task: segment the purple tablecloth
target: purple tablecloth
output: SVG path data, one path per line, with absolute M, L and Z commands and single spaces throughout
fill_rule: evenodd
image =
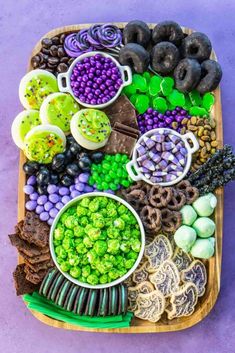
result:
M 17 219 L 17 196 L 18 150 L 11 140 L 10 129 L 12 120 L 21 109 L 18 97 L 18 86 L 20 79 L 24 74 L 30 53 L 35 44 L 42 35 L 51 29 L 69 24 L 114 21 L 127 21 L 133 19 L 141 19 L 151 22 L 172 19 L 185 26 L 207 33 L 211 40 L 223 69 L 222 94 L 224 129 L 224 139 L 226 143 L 234 144 L 235 126 L 234 119 L 235 95 L 235 29 L 234 22 L 235 4 L 234 0 L 198 0 L 194 1 L 184 0 L 91 0 L 81 1 L 77 0 L 37 1 L 22 0 L 18 1 L 8 0 L 0 0 L 0 63 L 1 81 L 0 104 L 0 180 L 1 194 L 0 213 L 1 217 L 0 224 L 1 235 L 0 258 L 0 353 L 49 353 L 99 352 L 106 353 L 126 352 L 193 353 L 235 353 L 235 307 L 234 303 L 235 281 L 234 261 L 235 237 L 234 206 L 235 190 L 234 183 L 227 186 L 225 192 L 224 236 L 223 249 L 222 282 L 220 294 L 217 303 L 209 316 L 196 326 L 181 332 L 156 334 L 128 335 L 102 334 L 65 331 L 46 326 L 35 319 L 26 308 L 21 299 L 16 297 L 11 274 L 16 264 L 16 250 L 9 245 L 7 234 L 12 232 Z

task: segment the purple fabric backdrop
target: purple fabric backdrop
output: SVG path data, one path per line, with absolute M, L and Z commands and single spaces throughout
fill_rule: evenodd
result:
M 18 1 L 8 0 L 0 0 L 0 70 L 1 74 L 0 115 L 0 180 L 1 192 L 0 215 L 1 242 L 0 249 L 0 326 L 0 351 L 6 353 L 30 352 L 39 353 L 55 352 L 59 353 L 88 352 L 147 352 L 159 352 L 170 353 L 175 352 L 235 353 L 235 309 L 234 302 L 235 282 L 234 259 L 235 236 L 234 207 L 235 188 L 233 183 L 226 187 L 225 194 L 224 232 L 223 251 L 222 282 L 219 298 L 213 310 L 205 320 L 194 327 L 181 332 L 161 334 L 125 335 L 102 334 L 62 331 L 42 324 L 33 317 L 20 299 L 15 296 L 11 274 L 16 264 L 16 251 L 9 245 L 7 234 L 12 231 L 17 219 L 17 194 L 18 150 L 11 140 L 10 131 L 11 122 L 17 113 L 22 109 L 18 99 L 18 83 L 25 72 L 28 59 L 33 46 L 43 34 L 54 28 L 70 24 L 95 22 L 126 21 L 133 19 L 141 19 L 151 22 L 172 19 L 184 25 L 206 33 L 210 37 L 223 69 L 222 94 L 224 129 L 224 138 L 226 143 L 234 144 L 235 125 L 234 121 L 235 63 L 235 29 L 234 22 L 235 4 L 234 0 L 191 1 L 187 0 L 118 0 L 114 1 L 102 0 L 60 0 L 54 1 L 44 0 L 38 1 L 22 0 Z

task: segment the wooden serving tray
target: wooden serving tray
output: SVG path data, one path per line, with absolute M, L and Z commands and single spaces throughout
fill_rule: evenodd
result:
M 188 317 L 176 318 L 172 320 L 168 320 L 165 316 L 157 323 L 153 323 L 135 318 L 132 321 L 131 327 L 127 328 L 103 329 L 95 329 L 76 326 L 53 319 L 35 311 L 31 310 L 32 314 L 39 320 L 48 325 L 71 330 L 119 333 L 140 333 L 163 332 L 168 332 L 181 330 L 192 326 L 199 322 L 206 317 L 213 307 L 217 299 L 220 288 L 221 262 L 222 254 L 223 218 L 223 188 L 219 188 L 216 192 L 218 202 L 215 214 L 216 230 L 215 236 L 216 240 L 216 244 L 215 255 L 209 260 L 206 263 L 208 275 L 208 281 L 205 294 L 200 298 L 195 311 L 192 315 Z M 18 221 L 23 220 L 25 213 L 25 195 L 23 190 L 26 180 L 25 174 L 21 168 L 26 159 L 22 151 L 20 152 L 19 169 L 18 200 Z M 212 114 L 217 124 L 216 131 L 220 149 L 223 145 L 223 131 L 221 105 L 220 88 L 218 87 L 215 92 L 215 104 L 212 111 Z M 52 37 L 60 33 L 77 31 L 91 26 L 93 24 L 81 24 L 62 27 L 52 30 L 42 37 Z M 41 39 L 33 49 L 29 62 L 28 71 L 32 70 L 31 61 L 31 57 L 35 55 L 41 48 Z M 122 29 L 127 23 L 113 23 Z M 184 32 L 189 34 L 193 31 L 183 27 Z M 213 51 L 211 57 L 216 60 L 216 56 Z M 149 24 L 150 28 L 153 28 L 155 24 Z M 19 257 L 18 261 L 22 263 L 22 258 Z

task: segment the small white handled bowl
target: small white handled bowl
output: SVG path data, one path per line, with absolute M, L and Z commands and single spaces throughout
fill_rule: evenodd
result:
M 140 218 L 136 212 L 126 201 L 115 195 L 103 192 L 91 192 L 78 196 L 70 201 L 63 207 L 61 209 L 54 220 L 50 229 L 49 243 L 50 251 L 53 260 L 56 266 L 61 273 L 69 280 L 77 285 L 88 288 L 94 289 L 98 289 L 111 287 L 116 285 L 126 280 L 135 270 L 138 266 L 142 258 L 144 253 L 145 243 L 145 233 L 144 228 L 142 222 Z M 62 271 L 59 266 L 55 252 L 53 240 L 53 236 L 55 228 L 61 217 L 64 212 L 69 208 L 85 197 L 95 197 L 98 196 L 104 196 L 115 200 L 122 204 L 132 212 L 138 223 L 140 229 L 141 237 L 141 247 L 137 258 L 132 268 L 128 271 L 121 277 L 111 282 L 105 284 L 93 285 L 79 281 L 79 280 L 74 278 L 67 273 Z
M 138 181 L 142 180 L 149 184 L 153 185 L 170 186 L 175 184 L 182 180 L 188 172 L 190 168 L 192 160 L 192 154 L 196 152 L 199 148 L 199 144 L 195 136 L 192 132 L 188 132 L 183 135 L 180 134 L 174 130 L 167 128 L 156 128 L 158 129 L 153 129 L 147 132 L 139 138 L 138 142 L 137 142 L 133 151 L 133 155 L 131 161 L 127 163 L 126 168 L 129 175 L 134 181 Z M 145 177 L 137 163 L 138 154 L 137 153 L 137 149 L 142 141 L 145 137 L 149 137 L 158 132 L 163 132 L 161 131 L 166 131 L 170 133 L 179 137 L 184 143 L 185 147 L 187 150 L 187 161 L 183 173 L 173 181 L 156 183 L 152 183 L 149 179 Z M 191 141 L 193 147 L 191 147 L 188 141 Z
M 120 65 L 116 59 L 110 55 L 103 52 L 97 51 L 90 51 L 92 52 L 85 53 L 81 55 L 73 61 L 72 65 L 69 67 L 68 71 L 64 73 L 60 73 L 57 78 L 58 86 L 60 92 L 70 93 L 79 104 L 85 107 L 90 108 L 102 109 L 110 105 L 118 98 L 121 93 L 122 89 L 126 86 L 132 84 L 132 74 L 131 70 L 129 66 L 124 66 Z M 110 58 L 115 64 L 119 70 L 121 74 L 121 76 L 123 83 L 119 88 L 115 96 L 106 103 L 94 105 L 88 104 L 80 101 L 74 94 L 71 85 L 70 79 L 74 68 L 77 63 L 82 61 L 85 58 L 90 57 L 95 55 L 99 54 L 106 58 Z

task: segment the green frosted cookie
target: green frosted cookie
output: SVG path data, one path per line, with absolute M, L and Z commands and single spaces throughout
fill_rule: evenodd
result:
M 52 124 L 57 126 L 66 133 L 70 133 L 70 122 L 74 114 L 78 112 L 80 108 L 78 104 L 70 94 L 63 93 L 57 92 L 59 93 L 54 93 L 49 95 L 43 102 L 40 109 L 40 117 L 43 124 Z
M 27 109 L 34 109 L 39 110 L 42 103 L 45 98 L 52 93 L 59 91 L 56 77 L 51 73 L 44 70 L 38 69 L 29 72 L 21 79 L 19 87 L 19 97 L 22 105 Z
M 56 126 L 50 125 L 41 125 L 35 127 L 27 133 L 25 137 L 24 144 L 24 152 L 26 156 L 29 160 L 45 164 L 51 163 L 53 158 L 55 155 L 64 151 L 66 144 L 66 138 L 62 130 Z
M 39 112 L 36 110 L 25 110 L 23 111 L 17 115 L 12 124 L 11 130 L 12 136 L 13 139 L 15 143 L 20 149 L 24 149 L 24 140 L 26 135 L 32 128 L 41 124 L 41 121 L 39 116 Z

